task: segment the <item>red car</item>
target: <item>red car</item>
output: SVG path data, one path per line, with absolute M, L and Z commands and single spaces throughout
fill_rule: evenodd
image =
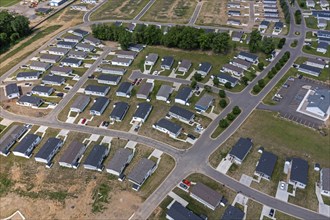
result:
M 81 124 L 85 124 L 87 120 L 86 118 L 83 118 Z
M 191 182 L 189 180 L 185 179 L 182 181 L 182 182 L 188 186 L 191 186 Z

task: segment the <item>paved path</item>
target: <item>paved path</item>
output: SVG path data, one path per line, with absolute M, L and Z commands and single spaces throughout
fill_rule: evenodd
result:
M 191 25 L 195 24 L 197 20 L 202 7 L 203 3 L 202 1 L 199 1 L 196 6 L 192 16 L 191 17 L 188 23 L 190 25 Z
M 150 0 L 147 4 L 138 14 L 134 19 L 135 20 L 140 20 L 147 11 L 149 10 L 156 0 Z

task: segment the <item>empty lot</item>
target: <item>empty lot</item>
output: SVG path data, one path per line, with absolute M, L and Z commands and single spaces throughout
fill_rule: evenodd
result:
M 170 22 L 181 23 L 188 23 L 189 20 L 195 9 L 197 2 L 196 0 L 157 0 L 153 5 L 142 18 L 142 20 L 149 21 L 156 21 L 165 22 L 172 23 Z
M 227 4 L 228 0 L 219 1 L 217 0 L 208 0 L 204 2 L 198 18 L 196 23 L 200 25 L 213 25 L 218 26 L 226 24 L 228 16 L 227 15 Z
M 97 20 L 116 19 L 131 19 L 135 17 L 149 1 L 150 0 L 109 0 L 91 15 L 91 20 Z

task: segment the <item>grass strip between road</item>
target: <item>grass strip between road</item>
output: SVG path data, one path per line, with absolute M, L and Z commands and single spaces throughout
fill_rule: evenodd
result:
M 16 48 L 9 52 L 4 56 L 0 59 L 0 64 L 2 63 L 9 58 L 14 56 L 17 53 L 22 50 L 26 47 L 43 37 L 49 34 L 50 34 L 61 27 L 63 26 L 61 25 L 54 25 L 46 28 L 37 32 L 37 33 L 28 40 Z M 23 59 L 32 53 L 34 50 L 26 52 L 24 55 L 23 55 L 18 58 L 14 59 L 10 64 L 3 66 L 1 66 L 0 73 L 0 75 L 2 75 L 18 63 Z

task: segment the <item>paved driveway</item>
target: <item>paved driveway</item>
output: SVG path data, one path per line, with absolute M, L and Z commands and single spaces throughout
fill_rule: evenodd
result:
M 281 185 L 282 181 L 280 181 L 277 188 L 276 195 L 275 197 L 280 200 L 287 202 L 289 197 L 289 193 L 287 192 L 288 186 L 285 182 L 282 183 L 285 183 L 285 189 L 280 189 L 280 183 Z

